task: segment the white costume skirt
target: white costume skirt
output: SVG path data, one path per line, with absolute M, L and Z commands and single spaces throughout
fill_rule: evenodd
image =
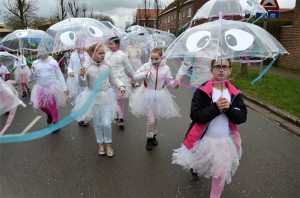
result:
M 21 104 L 24 106 L 26 105 L 18 98 L 18 95 L 13 86 L 11 83 L 10 79 L 9 81 L 3 82 L 4 81 L 0 81 L 0 115 L 1 115 L 10 110 Z
M 181 117 L 180 110 L 180 109 L 177 105 L 173 99 L 173 97 L 170 93 L 167 88 L 164 88 L 160 90 L 157 90 L 149 89 L 143 86 L 140 87 L 136 89 L 135 89 L 129 101 L 129 106 L 130 110 L 133 114 L 134 115 L 138 117 L 141 116 L 146 116 L 149 114 L 154 114 L 154 116 L 158 118 L 162 118 Z
M 55 100 L 57 108 L 59 106 L 64 106 L 66 103 L 66 96 L 65 96 L 63 88 L 59 81 L 56 81 L 56 82 L 48 87 L 40 86 L 42 85 L 36 84 L 34 85 L 31 94 L 31 99 L 34 108 L 38 108 L 40 106 L 47 106 L 48 104 L 52 104 L 54 101 Z
M 239 154 L 233 140 L 232 136 L 223 137 L 219 138 L 215 138 L 204 136 L 201 140 L 197 142 L 191 150 L 187 149 L 183 144 L 180 149 L 175 149 L 172 158 L 172 163 L 180 165 L 186 170 L 193 169 L 199 176 L 212 177 L 222 177 L 222 183 L 230 183 L 231 179 L 238 167 L 242 150 Z
M 75 102 L 75 106 L 72 110 L 72 112 L 81 111 L 82 111 L 81 117 L 77 117 L 77 121 L 83 120 L 88 121 L 92 119 L 94 112 L 94 104 L 102 105 L 103 104 L 111 104 L 112 116 L 111 118 L 112 120 L 118 110 L 117 99 L 117 98 L 112 88 L 110 88 L 106 91 L 102 91 L 98 93 L 96 97 L 92 98 L 93 94 L 91 90 L 87 88 L 85 88 L 76 98 Z
M 68 97 L 71 98 L 76 98 L 83 89 L 83 88 L 79 86 L 78 79 L 78 77 L 74 76 L 76 77 L 69 77 L 69 75 L 66 81 L 66 82 L 68 89 L 69 93 Z
M 30 74 L 30 70 L 28 66 L 27 65 L 25 66 L 17 66 L 14 74 L 15 81 L 18 83 L 23 83 L 30 82 L 30 80 L 31 80 L 29 76 Z

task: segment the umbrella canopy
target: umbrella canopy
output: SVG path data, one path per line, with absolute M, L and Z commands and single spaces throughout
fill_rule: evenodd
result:
M 0 53 L 1 63 L 2 64 L 6 66 L 10 72 L 12 71 L 14 67 L 14 63 L 15 59 L 19 59 L 20 58 L 12 54 L 5 51 L 1 51 Z
M 104 24 L 97 20 L 89 18 L 70 18 L 59 22 L 49 27 L 46 31 L 50 36 L 51 40 L 47 38 L 43 38 L 40 44 L 39 43 L 39 48 L 47 49 L 48 52 L 59 52 L 77 48 L 85 48 L 112 36 L 114 36 L 113 32 L 106 26 Z
M 250 61 L 260 61 L 267 58 L 275 58 L 280 53 L 288 53 L 287 51 L 272 35 L 262 28 L 256 25 L 244 22 L 220 19 L 212 22 L 208 22 L 194 27 L 187 30 L 178 37 L 165 52 L 166 57 L 170 59 L 181 57 L 201 57 L 213 59 L 221 59 L 226 58 L 239 60 L 246 56 L 250 58 Z
M 246 14 L 254 15 L 257 13 L 267 13 L 267 11 L 260 5 L 258 1 L 254 0 L 211 0 L 207 2 L 200 8 L 199 8 L 192 20 L 195 20 L 203 18 L 207 18 L 218 17 L 220 12 L 224 15 L 229 16 L 237 15 L 242 16 Z
M 41 30 L 27 29 L 23 29 L 25 30 L 16 30 L 11 33 L 7 35 L 1 40 L 1 44 L 4 49 L 10 51 L 20 51 L 24 49 L 29 50 L 37 50 L 39 42 L 40 42 L 43 37 L 45 37 L 45 32 Z

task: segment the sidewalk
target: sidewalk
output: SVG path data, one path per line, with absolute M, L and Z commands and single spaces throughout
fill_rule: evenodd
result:
M 275 123 L 291 132 L 296 135 L 300 137 L 300 118 L 297 117 L 281 110 L 264 102 L 257 98 L 255 98 L 249 94 L 243 93 L 243 97 L 244 97 L 246 101 L 246 105 L 250 107 L 252 109 L 266 116 L 275 122 Z M 283 68 L 273 67 L 272 67 L 266 72 L 268 73 L 282 77 L 291 79 L 299 81 L 299 87 L 300 85 L 300 71 L 291 70 Z M 260 107 L 264 109 L 263 111 L 258 108 L 259 107 Z M 257 68 L 259 66 L 254 66 L 256 70 Z

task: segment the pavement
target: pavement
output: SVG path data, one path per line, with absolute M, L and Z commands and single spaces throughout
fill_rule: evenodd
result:
M 265 102 L 246 93 L 242 93 L 245 100 L 246 105 L 250 108 L 264 115 L 270 119 L 275 123 L 280 126 L 291 132 L 295 135 L 299 137 L 300 137 L 300 118 L 273 106 Z M 300 85 L 300 71 L 290 70 L 288 69 L 275 67 L 271 67 L 268 71 L 268 73 L 273 74 L 278 76 L 295 80 L 299 81 L 299 87 Z

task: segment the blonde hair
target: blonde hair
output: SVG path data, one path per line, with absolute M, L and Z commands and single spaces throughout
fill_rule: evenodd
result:
M 156 53 L 160 55 L 158 56 L 162 56 L 163 55 L 163 51 L 161 47 L 156 47 L 158 48 L 153 48 L 151 51 L 151 53 Z
M 86 49 L 87 52 L 92 58 L 94 54 L 97 49 L 102 47 L 103 49 L 104 47 L 105 46 L 101 43 L 97 43 L 93 45 Z

